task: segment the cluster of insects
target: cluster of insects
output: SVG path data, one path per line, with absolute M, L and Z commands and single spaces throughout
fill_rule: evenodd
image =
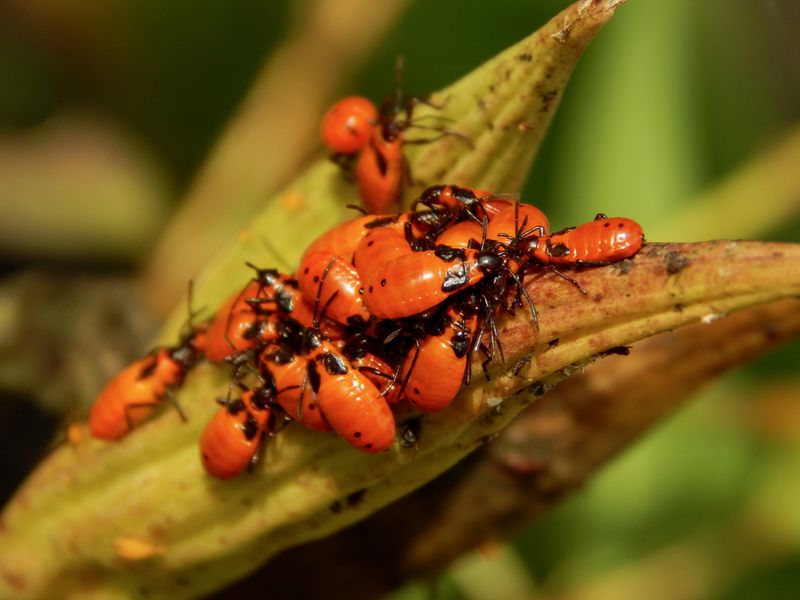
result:
M 91 434 L 101 439 L 119 439 L 145 418 L 181 384 L 188 371 L 201 360 L 232 365 L 231 391 L 205 429 L 200 440 L 201 461 L 210 475 L 227 480 L 251 466 L 264 440 L 290 422 L 319 432 L 333 431 L 354 448 L 367 452 L 383 452 L 396 442 L 395 408 L 401 403 L 422 414 L 445 409 L 471 377 L 471 364 L 480 358 L 484 370 L 491 361 L 504 359 L 495 321 L 501 316 L 525 309 L 537 323 L 537 310 L 523 282 L 528 274 L 550 270 L 584 291 L 568 272 L 572 268 L 610 264 L 633 256 L 644 242 L 641 226 L 629 219 L 598 216 L 592 221 L 551 234 L 547 217 L 537 208 L 502 195 L 453 185 L 433 185 L 422 192 L 409 212 L 389 212 L 399 199 L 407 170 L 403 153 L 404 132 L 412 126 L 410 104 L 401 119 L 395 102 L 379 111 L 368 99 L 351 97 L 334 104 L 322 121 L 323 142 L 351 169 L 368 212 L 323 234 L 305 250 L 295 275 L 252 266 L 253 277 L 221 306 L 210 320 L 193 326 L 174 347 L 157 349 L 119 373 L 98 396 L 88 417 Z

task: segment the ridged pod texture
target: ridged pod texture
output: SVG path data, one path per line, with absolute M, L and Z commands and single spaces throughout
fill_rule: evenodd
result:
M 528 287 L 541 315 L 536 329 L 526 313 L 498 324 L 508 360 L 529 355 L 527 366 L 514 376 L 499 369 L 490 383 L 478 377 L 447 409 L 424 421 L 418 446 L 406 450 L 396 443 L 382 454 L 358 453 L 332 433 L 321 433 L 290 425 L 266 443 L 263 459 L 251 473 L 226 482 L 207 476 L 198 457 L 198 442 L 204 426 L 219 408 L 214 399 L 226 395 L 230 376 L 226 368 L 201 364 L 188 376 L 177 397 L 189 420 L 184 424 L 170 407 L 117 444 L 91 440 L 59 448 L 46 458 L 6 507 L 0 521 L 0 597 L 47 598 L 56 590 L 63 598 L 185 598 L 202 596 L 249 572 L 281 550 L 335 532 L 431 480 L 489 438 L 526 406 L 528 396 L 514 393 L 544 376 L 557 376 L 607 349 L 708 317 L 800 293 L 800 249 L 792 245 L 720 242 L 694 245 L 651 245 L 622 266 L 588 270 L 575 276 L 590 293 L 587 297 L 553 274 L 545 274 Z M 568 8 L 541 29 L 433 97 L 447 99 L 448 125 L 471 138 L 472 146 L 452 138 L 409 149 L 408 156 L 415 179 L 429 183 L 450 182 L 506 192 L 518 191 L 578 58 L 619 2 L 582 1 Z M 332 164 L 320 161 L 271 201 L 245 232 L 210 265 L 195 287 L 196 305 L 217 306 L 252 275 L 244 262 L 265 263 L 263 235 L 294 265 L 309 241 L 350 215 L 344 207 L 355 200 L 355 192 Z M 173 343 L 187 312 L 181 306 L 170 320 L 159 341 Z M 476 115 L 475 98 L 485 98 L 486 111 Z M 408 203 L 417 191 L 409 187 L 403 202 Z

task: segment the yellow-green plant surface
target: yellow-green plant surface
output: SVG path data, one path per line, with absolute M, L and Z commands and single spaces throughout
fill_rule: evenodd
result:
M 216 406 L 213 399 L 226 393 L 229 375 L 224 368 L 204 364 L 190 375 L 177 396 L 189 419 L 185 425 L 169 410 L 119 443 L 88 442 L 59 448 L 45 460 L 8 506 L 0 523 L 0 588 L 7 597 L 50 597 L 55 589 L 60 597 L 191 597 L 207 593 L 248 572 L 280 550 L 331 533 L 429 481 L 495 433 L 533 399 L 525 390 L 532 381 L 559 379 L 604 350 L 691 322 L 717 319 L 728 312 L 800 294 L 800 248 L 793 245 L 738 242 L 713 242 L 690 245 L 651 245 L 625 265 L 587 271 L 576 276 L 590 294 L 586 296 L 550 273 L 528 284 L 541 316 L 537 330 L 524 314 L 500 325 L 509 363 L 523 356 L 531 360 L 513 377 L 497 365 L 493 381 L 475 380 L 446 411 L 425 418 L 419 448 L 405 450 L 398 445 L 377 456 L 358 453 L 336 438 L 290 426 L 271 439 L 256 470 L 233 481 L 219 482 L 207 476 L 200 465 L 196 440 Z M 471 146 L 452 136 L 409 152 L 414 177 L 428 183 L 446 182 L 517 192 L 560 99 L 573 66 L 588 42 L 610 17 L 620 1 L 584 0 L 573 5 L 534 34 L 435 96 L 450 127 L 470 136 Z M 232 248 L 220 255 L 196 284 L 196 304 L 214 307 L 249 276 L 244 260 L 264 264 L 265 238 L 291 266 L 311 239 L 347 216 L 345 205 L 355 200 L 353 189 L 330 163 L 319 162 L 265 207 Z M 172 340 L 186 312 L 175 312 L 161 340 Z M 357 492 L 360 502 L 346 502 Z M 331 510 L 338 502 L 345 510 Z

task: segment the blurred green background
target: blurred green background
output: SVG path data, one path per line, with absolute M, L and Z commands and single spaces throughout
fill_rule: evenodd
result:
M 159 317 L 136 303 L 130 284 L 265 62 L 298 25 L 298 18 L 313 2 L 234 0 L 210 3 L 115 0 L 103 3 L 74 3 L 51 0 L 0 0 L 0 441 L 0 491 L 5 499 L 65 422 L 84 407 L 106 375 L 143 349 Z M 800 345 L 796 343 L 710 385 L 696 401 L 609 466 L 578 495 L 506 543 L 500 541 L 465 558 L 435 581 L 409 585 L 394 596 L 398 598 L 786 598 L 800 591 Z M 598 211 L 637 218 L 653 242 L 731 237 L 800 241 L 800 191 L 770 206 L 757 194 L 686 229 L 680 219 L 712 189 L 792 131 L 800 116 L 800 5 L 790 0 L 630 0 L 590 46 L 580 62 L 522 196 L 545 210 L 556 228 L 588 220 Z M 409 4 L 362 62 L 344 70 L 329 96 L 356 93 L 379 99 L 392 90 L 395 56 L 405 56 L 404 89 L 419 95 L 438 89 L 537 28 L 569 3 L 561 1 L 428 0 Z M 119 356 L 94 359 L 104 368 L 73 361 L 78 329 L 83 350 L 120 345 Z M 88 320 L 84 288 L 92 299 L 103 289 L 102 319 Z M 222 218 L 235 199 L 223 198 L 218 209 Z M 264 156 L 253 155 L 251 169 L 261 169 Z M 281 146 L 265 132 L 265 147 Z M 358 28 L 372 28 L 368 13 Z

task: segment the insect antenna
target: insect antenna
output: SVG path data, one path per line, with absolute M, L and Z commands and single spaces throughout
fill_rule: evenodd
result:
M 187 317 L 182 329 L 188 329 L 188 335 L 191 336 L 194 332 L 194 319 L 205 310 L 205 307 L 201 307 L 194 311 L 194 283 L 192 279 L 190 279 L 187 286 Z
M 332 256 L 322 273 L 317 290 L 317 293 L 315 298 L 312 316 L 312 322 L 314 333 L 320 333 L 320 324 L 324 318 L 325 314 L 332 303 L 339 294 L 339 290 L 334 291 L 319 311 L 319 306 L 323 285 L 337 257 Z
M 414 339 L 415 351 L 409 368 L 402 380 L 400 387 L 398 391 L 398 397 L 401 397 L 404 392 L 406 388 L 411 375 L 416 365 L 419 355 L 421 351 L 419 340 Z M 404 365 L 404 363 L 400 366 L 401 370 Z
M 355 210 L 359 212 L 364 215 L 366 215 L 371 214 L 363 207 L 358 205 L 352 204 L 348 204 L 347 203 L 346 208 Z
M 298 403 L 297 410 L 298 418 L 301 419 L 303 411 L 303 402 L 308 380 L 308 372 L 307 369 L 303 376 L 303 379 L 300 386 L 291 386 L 289 387 L 300 388 L 300 393 L 298 399 Z
M 413 122 L 409 122 L 408 128 L 427 130 L 425 131 L 435 131 L 440 134 L 433 137 L 427 138 L 403 139 L 403 145 L 420 145 L 432 143 L 449 136 L 457 138 L 465 142 L 470 149 L 474 148 L 474 144 L 471 138 L 465 134 L 449 128 L 438 127 L 422 125 Z
M 378 397 L 381 398 L 389 394 L 392 388 L 397 382 L 399 373 L 399 369 L 395 369 L 394 374 L 388 374 L 375 367 L 365 365 L 357 368 L 361 372 L 366 372 L 371 373 L 388 381 L 384 389 L 380 391 Z

